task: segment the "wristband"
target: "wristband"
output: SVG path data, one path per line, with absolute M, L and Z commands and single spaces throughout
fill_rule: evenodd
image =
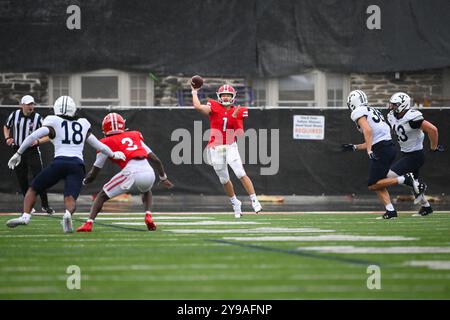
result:
M 193 96 L 194 94 L 197 95 L 198 94 L 198 90 L 192 90 L 191 93 Z
M 165 173 L 163 176 L 159 176 L 160 180 L 162 181 L 167 180 L 167 176 Z

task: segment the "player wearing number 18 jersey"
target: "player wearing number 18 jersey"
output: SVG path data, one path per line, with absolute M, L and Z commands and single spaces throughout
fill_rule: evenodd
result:
M 101 210 L 105 202 L 112 198 L 121 194 L 137 191 L 141 194 L 146 214 L 144 220 L 147 226 L 148 230 L 155 230 L 156 226 L 153 221 L 150 210 L 152 197 L 151 189 L 155 180 L 155 174 L 147 159 L 156 167 L 161 181 L 165 187 L 169 188 L 173 187 L 172 183 L 168 180 L 161 162 L 159 159 L 145 143 L 141 133 L 137 131 L 125 131 L 125 121 L 122 116 L 116 113 L 111 113 L 106 115 L 102 123 L 102 128 L 105 135 L 101 142 L 108 146 L 113 150 L 123 152 L 126 157 L 125 161 L 118 161 L 111 159 L 114 162 L 119 165 L 122 170 L 112 178 L 104 185 L 102 190 L 97 196 L 92 206 L 89 218 L 82 226 L 77 229 L 77 232 L 91 232 L 93 228 L 93 223 L 97 215 Z M 91 183 L 97 176 L 106 161 L 109 158 L 99 153 L 93 167 L 84 180 L 85 184 Z
M 64 199 L 65 211 L 62 223 L 64 232 L 73 232 L 71 216 L 75 211 L 76 207 L 76 201 L 80 192 L 85 172 L 83 156 L 84 143 L 86 142 L 98 150 L 108 156 L 124 160 L 125 158 L 124 154 L 120 152 L 114 152 L 106 145 L 98 141 L 96 137 L 90 132 L 91 125 L 87 119 L 75 117 L 77 108 L 71 97 L 67 96 L 61 96 L 55 101 L 54 108 L 54 115 L 47 116 L 44 120 L 41 128 L 40 128 L 27 137 L 18 150 L 9 161 L 8 166 L 12 169 L 20 163 L 22 153 L 36 140 L 48 135 L 54 145 L 55 150 L 54 158 L 51 164 L 38 174 L 32 183 L 25 196 L 24 203 L 24 210 L 22 216 L 18 218 L 9 220 L 6 225 L 9 227 L 15 227 L 19 225 L 26 225 L 30 222 L 31 216 L 30 212 L 36 200 L 36 194 L 53 186 L 61 180 L 65 180 L 64 193 Z

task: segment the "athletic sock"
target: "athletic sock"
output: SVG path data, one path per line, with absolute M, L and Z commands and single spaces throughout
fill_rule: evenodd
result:
M 257 199 L 256 194 L 250 194 L 249 196 L 252 202 L 253 201 L 257 201 Z
M 421 206 L 424 207 L 429 207 L 431 206 L 428 201 L 425 197 L 423 197 L 420 202 Z
M 89 219 L 85 222 L 92 223 L 94 223 L 94 220 L 93 219 Z
M 70 211 L 67 210 L 66 209 L 63 217 L 67 217 L 67 216 L 71 217 L 71 215 Z
M 230 197 L 230 202 L 231 200 L 232 205 L 238 204 L 238 200 L 239 201 L 235 195 L 232 197 Z
M 394 206 L 390 203 L 385 206 L 385 207 L 387 211 L 395 211 Z
M 27 213 L 23 213 L 22 216 L 22 217 L 24 220 L 24 221 L 28 223 L 29 222 L 31 218 L 31 214 Z
M 399 176 L 398 178 L 397 176 L 398 184 L 404 184 L 405 180 L 405 177 L 403 176 Z

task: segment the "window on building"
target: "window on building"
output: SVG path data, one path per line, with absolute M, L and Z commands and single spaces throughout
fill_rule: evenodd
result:
M 349 93 L 349 79 L 347 75 L 341 74 L 326 73 L 318 70 L 308 73 L 288 76 L 280 78 L 255 79 L 249 82 L 252 86 L 253 100 L 253 105 L 258 106 L 273 106 L 296 107 L 318 107 L 322 108 L 333 107 L 344 107 L 344 97 Z
M 306 74 L 298 75 L 293 75 L 285 77 L 279 79 L 278 90 L 278 106 L 298 106 L 311 107 L 316 105 L 315 96 L 315 74 L 311 73 Z
M 91 72 L 66 75 L 51 75 L 50 80 L 49 97 L 52 102 L 62 95 L 69 95 L 73 97 L 76 103 L 82 106 L 150 106 L 154 105 L 154 85 L 153 80 L 149 79 L 145 74 L 133 74 L 110 69 L 105 69 Z
M 267 105 L 266 94 L 266 85 L 264 80 L 262 79 L 256 79 L 258 80 L 253 80 L 251 86 L 252 88 L 250 96 L 251 105 L 254 106 L 263 106 Z
M 119 76 L 81 76 L 81 101 L 80 99 L 81 106 L 100 106 L 119 105 L 119 101 L 120 102 L 118 89 L 119 85 Z
M 145 106 L 147 103 L 147 78 L 149 78 L 145 75 L 130 75 L 130 105 L 133 106 Z
M 327 96 L 327 106 L 330 107 L 342 107 L 344 106 L 343 95 L 343 90 L 344 76 L 340 74 L 326 74 Z
M 53 97 L 53 101 L 51 101 L 51 103 L 59 97 L 63 95 L 69 95 L 69 76 L 56 76 L 52 77 L 52 90 L 51 90 Z

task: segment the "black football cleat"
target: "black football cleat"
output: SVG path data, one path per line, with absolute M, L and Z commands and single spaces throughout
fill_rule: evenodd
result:
M 380 220 L 381 219 L 388 219 L 397 218 L 397 213 L 394 209 L 394 211 L 388 211 L 388 210 L 381 216 L 376 218 Z
M 431 214 L 432 212 L 433 214 L 433 210 L 431 206 L 427 207 L 422 206 L 418 212 L 418 213 L 412 215 L 416 217 L 421 216 L 426 216 Z
M 419 196 L 424 194 L 427 188 L 427 185 L 414 179 L 414 177 L 412 173 L 408 173 L 404 175 L 405 180 L 404 184 L 409 186 L 412 188 L 415 198 L 415 202 L 413 203 L 417 203 L 418 201 Z
M 56 212 L 55 211 L 53 208 L 49 207 L 42 207 L 42 211 L 48 214 L 48 215 L 52 215 Z

